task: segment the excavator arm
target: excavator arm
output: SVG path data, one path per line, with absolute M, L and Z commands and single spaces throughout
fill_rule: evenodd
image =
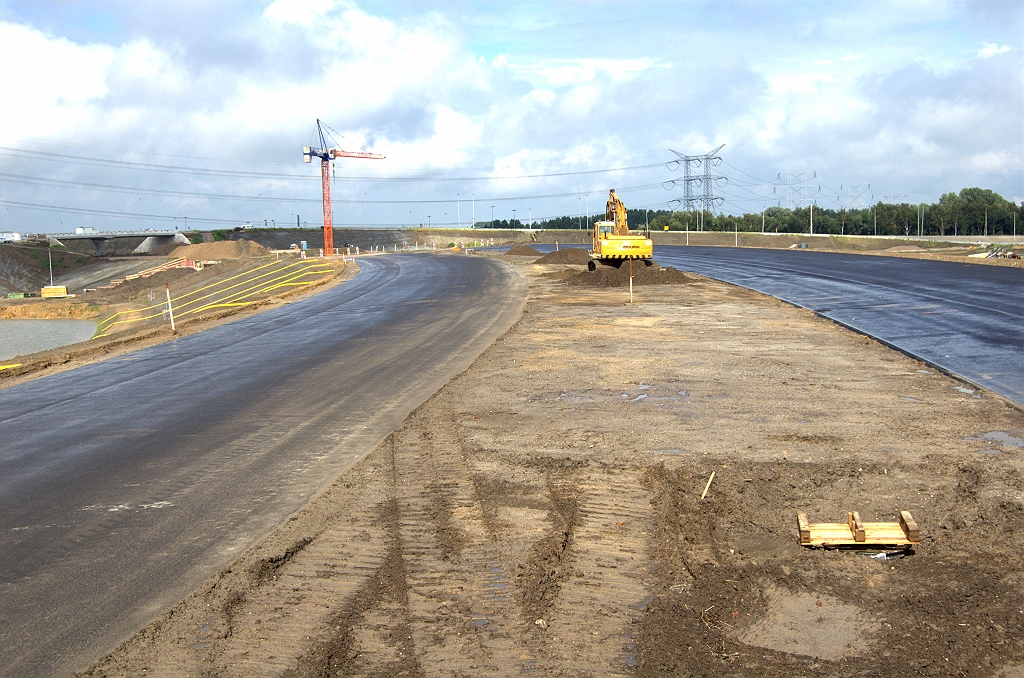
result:
M 625 205 L 618 197 L 614 189 L 611 188 L 606 206 L 606 220 L 614 223 L 614 235 L 629 235 L 627 212 Z

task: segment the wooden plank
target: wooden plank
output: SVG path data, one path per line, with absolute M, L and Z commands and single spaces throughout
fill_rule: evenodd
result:
M 914 545 L 920 542 L 919 528 L 908 512 L 900 512 L 900 522 L 863 522 L 858 512 L 848 512 L 848 519 L 846 523 L 809 523 L 805 514 L 798 514 L 798 524 L 800 543 L 807 546 L 885 546 Z

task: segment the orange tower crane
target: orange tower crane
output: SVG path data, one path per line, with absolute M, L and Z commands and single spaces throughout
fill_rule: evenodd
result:
M 313 157 L 319 158 L 321 162 L 322 180 L 322 193 L 324 220 L 324 254 L 330 256 L 333 252 L 333 216 L 330 189 L 330 162 L 339 157 L 347 157 L 369 159 L 384 159 L 383 155 L 361 151 L 346 151 L 336 148 L 327 148 L 322 122 L 318 118 L 317 123 L 317 130 L 320 142 L 320 148 L 304 147 L 304 162 L 310 163 Z

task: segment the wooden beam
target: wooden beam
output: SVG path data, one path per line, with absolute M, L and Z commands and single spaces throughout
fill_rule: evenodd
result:
M 797 515 L 798 523 L 798 527 L 801 545 L 810 543 L 810 526 L 806 514 L 801 513 Z
M 854 511 L 852 512 L 848 512 L 848 524 L 852 535 L 855 542 L 865 542 L 865 532 L 864 525 L 860 517 L 859 512 Z
M 918 525 L 911 515 L 909 511 L 900 511 L 899 518 L 899 522 L 908 540 L 914 543 L 918 543 L 920 541 L 920 537 Z

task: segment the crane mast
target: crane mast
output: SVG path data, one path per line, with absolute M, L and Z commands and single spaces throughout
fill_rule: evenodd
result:
M 366 159 L 384 159 L 384 155 L 362 151 L 346 151 L 336 148 L 328 148 L 321 121 L 317 119 L 317 130 L 320 142 L 320 147 L 303 147 L 304 162 L 310 163 L 313 157 L 319 158 L 321 163 L 322 193 L 324 220 L 324 254 L 330 256 L 333 252 L 333 214 L 330 190 L 330 162 L 339 157 L 348 157 Z

